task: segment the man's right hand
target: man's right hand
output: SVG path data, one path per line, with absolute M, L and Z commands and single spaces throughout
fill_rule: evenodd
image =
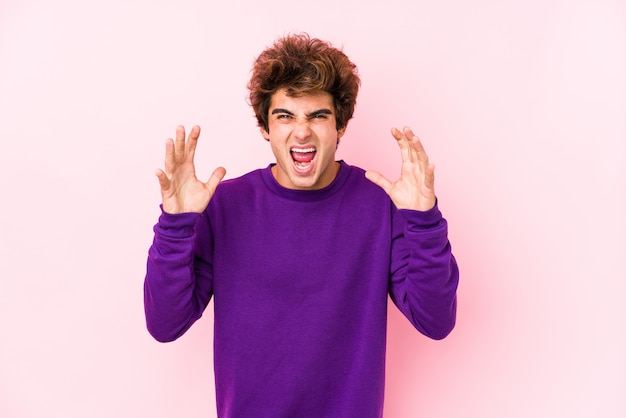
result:
M 170 138 L 166 141 L 165 172 L 159 168 L 156 172 L 161 189 L 163 209 L 165 213 L 174 214 L 193 212 L 200 213 L 204 211 L 214 193 L 217 186 L 225 175 L 226 171 L 223 167 L 216 168 L 207 182 L 204 183 L 197 179 L 193 160 L 197 143 L 200 133 L 200 127 L 196 125 L 191 130 L 185 141 L 185 128 L 179 124 L 176 130 L 176 137 L 175 141 Z

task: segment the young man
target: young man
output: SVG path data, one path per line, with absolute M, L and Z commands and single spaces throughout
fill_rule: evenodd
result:
M 359 83 L 356 68 L 341 51 L 324 42 L 304 35 L 292 35 L 280 39 L 257 58 L 249 85 L 250 99 L 263 137 L 269 142 L 277 162 L 236 179 L 222 181 L 226 171 L 219 167 L 205 184 L 196 178 L 193 159 L 200 128 L 195 125 L 185 140 L 185 128 L 178 126 L 175 140 L 166 141 L 165 171 L 157 170 L 162 194 L 162 210 L 149 253 L 145 283 L 145 307 L 148 330 L 159 342 L 177 340 L 202 314 L 212 296 L 214 301 L 214 363 L 218 417 L 381 417 L 383 406 L 387 295 L 419 331 L 434 339 L 445 338 L 455 324 L 458 271 L 447 237 L 447 225 L 436 205 L 433 168 L 420 142 L 410 129 L 392 130 L 402 154 L 401 177 L 395 182 L 335 159 L 335 151 L 354 109 Z

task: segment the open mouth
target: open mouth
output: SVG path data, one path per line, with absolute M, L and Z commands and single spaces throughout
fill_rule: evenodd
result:
M 307 172 L 311 168 L 313 164 L 313 160 L 316 154 L 316 149 L 313 147 L 309 147 L 305 148 L 291 148 L 290 151 L 292 159 L 293 159 L 295 168 L 300 172 Z

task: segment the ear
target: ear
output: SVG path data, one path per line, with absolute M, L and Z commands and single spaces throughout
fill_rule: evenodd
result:
M 338 133 L 337 138 L 337 142 L 336 147 L 338 147 L 341 139 L 343 135 L 345 132 L 345 125 L 344 127 L 338 130 L 337 133 Z
M 264 139 L 269 142 L 270 138 L 269 136 L 269 132 L 263 127 L 260 127 L 260 131 Z
M 347 125 L 343 125 L 345 126 L 341 128 L 337 131 L 338 133 L 337 139 L 339 140 L 344 134 L 346 130 Z

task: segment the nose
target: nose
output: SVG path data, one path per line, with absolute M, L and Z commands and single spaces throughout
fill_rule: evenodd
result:
M 312 132 L 310 128 L 309 121 L 305 120 L 306 121 L 299 121 L 295 124 L 293 134 L 295 138 L 301 141 L 306 140 L 311 136 L 311 132 Z

